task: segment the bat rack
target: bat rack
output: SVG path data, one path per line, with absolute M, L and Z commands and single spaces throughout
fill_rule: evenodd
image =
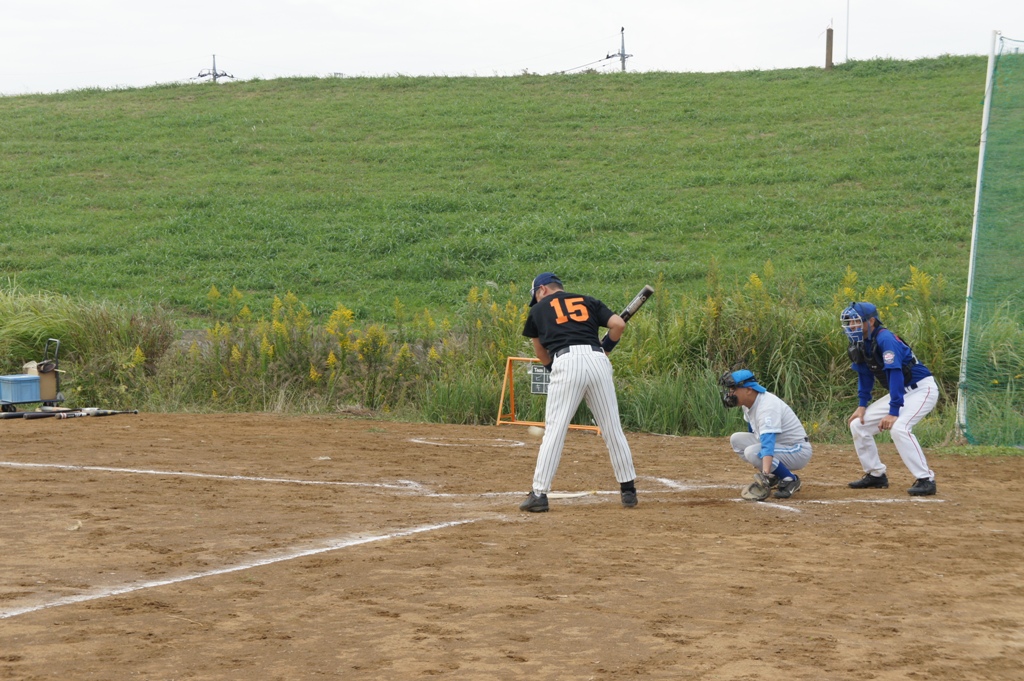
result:
M 518 420 L 516 416 L 515 399 L 515 370 L 517 363 L 527 363 L 531 394 L 546 394 L 551 374 L 542 366 L 537 358 L 517 357 L 507 357 L 506 366 L 499 403 L 497 425 L 506 424 L 545 427 L 544 422 Z M 594 425 L 570 424 L 569 429 L 589 431 L 600 433 L 599 427 Z M 504 411 L 507 395 L 508 412 Z

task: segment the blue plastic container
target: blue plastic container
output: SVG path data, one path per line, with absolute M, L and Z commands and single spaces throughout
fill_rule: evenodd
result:
M 15 403 L 40 402 L 40 378 L 36 375 L 27 375 L 21 374 L 17 375 L 0 376 L 0 401 Z

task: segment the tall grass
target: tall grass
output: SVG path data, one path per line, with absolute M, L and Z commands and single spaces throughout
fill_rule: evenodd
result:
M 6 374 L 21 373 L 23 362 L 41 359 L 48 338 L 60 340 L 58 361 L 63 395 L 71 403 L 81 406 L 108 405 L 112 408 L 127 408 L 138 403 L 149 404 L 151 390 L 157 386 L 158 361 L 167 356 L 175 337 L 175 330 L 166 312 L 159 308 L 146 305 L 131 306 L 106 302 L 83 302 L 66 296 L 43 294 L 27 294 L 10 285 L 0 289 L 0 369 Z
M 357 412 L 462 424 L 494 423 L 507 356 L 532 356 L 532 344 L 520 334 L 528 310 L 522 289 L 472 288 L 454 319 L 436 321 L 428 311 L 411 313 L 395 300 L 395 324 L 357 324 L 351 310 L 339 304 L 324 322 L 317 321 L 303 302 L 291 292 L 270 301 L 268 315 L 254 314 L 245 296 L 233 288 L 226 297 L 213 287 L 207 294 L 210 309 L 222 318 L 187 338 L 173 343 L 169 324 L 158 309 L 142 314 L 114 305 L 74 304 L 63 298 L 45 299 L 6 290 L 0 337 L 25 339 L 7 346 L 7 366 L 12 369 L 38 338 L 64 334 L 66 384 L 79 407 L 86 402 L 172 411 L 269 411 L 315 413 Z M 837 322 L 839 310 L 851 299 L 876 299 L 885 323 L 912 343 L 919 357 L 932 369 L 942 388 L 939 415 L 950 410 L 959 370 L 950 358 L 958 355 L 962 319 L 944 303 L 933 278 L 913 267 L 904 287 L 858 288 L 856 271 L 849 270 L 829 309 L 804 305 L 800 287 L 778 280 L 770 260 L 738 287 L 723 286 L 714 267 L 709 271 L 705 296 L 676 293 L 659 278 L 654 299 L 633 319 L 613 356 L 622 419 L 627 428 L 669 434 L 719 436 L 739 426 L 738 413 L 721 407 L 716 382 L 722 372 L 743 366 L 752 369 L 764 385 L 792 405 L 816 440 L 847 439 L 846 419 L 856 405 L 856 379 L 846 357 L 846 341 Z M 543 420 L 544 398 L 517 389 L 517 416 L 522 420 Z M 589 414 L 582 408 L 576 422 L 589 423 Z M 949 433 L 933 432 L 931 437 L 947 440 Z

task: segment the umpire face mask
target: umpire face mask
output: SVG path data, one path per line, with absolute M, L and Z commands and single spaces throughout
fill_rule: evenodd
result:
M 842 327 L 851 345 L 864 342 L 867 321 L 873 318 L 877 320 L 877 309 L 872 303 L 852 302 L 841 314 L 841 321 Z

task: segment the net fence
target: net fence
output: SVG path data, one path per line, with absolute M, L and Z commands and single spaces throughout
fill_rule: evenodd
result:
M 971 280 L 968 296 L 961 381 L 961 429 L 970 444 L 1007 445 L 1024 445 L 1024 41 L 999 37 L 993 63 L 986 142 L 980 167 Z

